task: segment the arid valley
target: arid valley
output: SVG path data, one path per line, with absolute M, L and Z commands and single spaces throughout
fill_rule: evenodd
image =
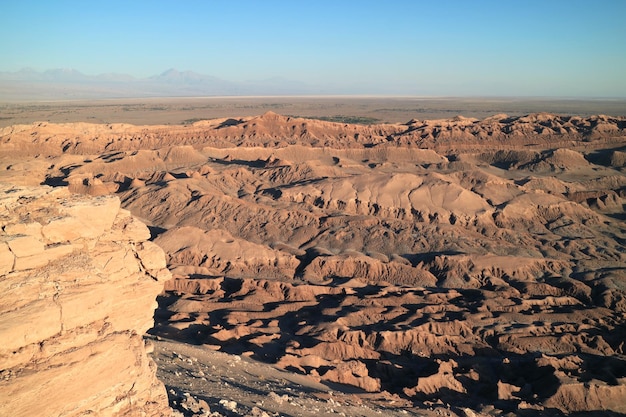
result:
M 0 330 L 17 341 L 0 348 L 0 393 L 43 371 L 58 370 L 66 362 L 52 358 L 76 348 L 63 347 L 71 337 L 89 345 L 102 336 L 115 350 L 118 324 L 137 309 L 147 316 L 123 328 L 134 345 L 143 337 L 176 415 L 195 416 L 367 416 L 626 415 L 626 103 L 622 100 L 577 100 L 243 97 L 0 104 L 1 271 Z M 72 289 L 71 306 L 79 316 L 91 305 L 106 305 L 124 312 L 112 316 L 105 311 L 70 328 L 62 319 L 61 330 L 27 338 L 19 335 L 38 326 L 35 303 L 49 297 L 51 307 L 64 301 L 59 285 Z M 136 263 L 125 276 L 141 273 L 151 281 L 136 289 L 105 287 L 113 301 L 83 295 L 77 261 L 99 258 L 98 275 L 88 285 L 100 285 L 111 268 Z M 89 234 L 89 222 L 101 222 L 112 212 L 107 224 L 86 237 L 63 237 L 48 226 L 61 217 L 80 219 L 67 228 Z M 112 396 L 121 404 L 141 389 L 152 392 L 151 405 L 165 396 L 148 382 Z M 91 204 L 101 207 L 91 214 L 81 208 Z M 28 260 L 49 252 L 51 260 Z M 54 273 L 69 277 L 58 285 Z M 98 358 L 95 347 L 84 358 Z M 121 240 L 130 242 L 122 255 Z

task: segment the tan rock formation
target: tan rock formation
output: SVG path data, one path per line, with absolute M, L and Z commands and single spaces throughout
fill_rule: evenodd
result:
M 289 278 L 293 276 L 299 263 L 295 256 L 241 239 L 235 238 L 229 233 L 223 230 L 204 231 L 195 227 L 188 226 L 179 228 L 173 228 L 158 237 L 155 242 L 169 254 L 169 262 L 172 267 L 187 266 L 186 273 L 201 273 L 207 275 L 216 275 L 227 274 L 231 276 L 258 276 L 284 278 Z
M 155 378 L 155 364 L 147 357 L 142 334 L 151 326 L 156 297 L 163 287 L 161 280 L 169 278 L 162 250 L 146 240 L 151 236 L 148 229 L 122 208 L 116 197 L 89 198 L 70 194 L 67 189 L 46 187 L 28 188 L 3 185 L 0 189 L 0 309 L 0 416 L 77 416 L 81 415 L 118 416 L 161 416 L 169 413 L 164 385 Z

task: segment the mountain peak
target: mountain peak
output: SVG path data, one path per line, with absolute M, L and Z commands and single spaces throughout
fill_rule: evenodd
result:
M 170 68 L 166 70 L 159 74 L 160 77 L 175 76 L 177 76 L 181 74 L 181 72 L 174 68 Z
M 38 71 L 28 68 L 15 72 L 0 72 L 0 94 L 8 90 L 14 97 L 35 99 L 80 98 L 131 97 L 162 96 L 193 96 L 302 94 L 313 92 L 307 86 L 277 78 L 254 82 L 235 82 L 187 70 L 182 71 L 172 67 L 156 75 L 143 78 L 136 78 L 128 74 L 106 73 L 95 75 L 86 74 L 72 68 L 60 68 Z M 62 91 L 58 87 L 59 83 L 63 85 Z
M 84 74 L 79 71 L 72 68 L 56 68 L 54 69 L 50 69 L 45 71 L 44 73 L 46 74 L 65 75 L 72 76 L 76 75 L 80 75 L 84 76 Z

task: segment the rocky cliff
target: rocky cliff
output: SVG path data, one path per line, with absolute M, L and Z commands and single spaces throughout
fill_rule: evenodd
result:
M 0 186 L 0 416 L 72 416 L 87 415 L 110 416 L 161 416 L 169 413 L 164 385 L 156 379 L 154 362 L 148 358 L 142 335 L 151 325 L 157 297 L 169 275 L 162 250 L 149 241 L 149 229 L 120 207 L 119 199 L 112 197 L 90 197 L 71 195 L 65 188 Z

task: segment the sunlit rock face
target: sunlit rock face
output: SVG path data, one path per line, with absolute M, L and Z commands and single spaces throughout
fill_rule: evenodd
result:
M 148 358 L 142 336 L 152 324 L 157 295 L 163 288 L 163 280 L 170 278 L 162 250 L 147 240 L 151 236 L 146 226 L 120 207 L 119 199 L 111 196 L 94 198 L 70 194 L 66 188 L 37 187 L 33 188 L 1 185 L 0 192 L 0 359 L 2 378 L 0 382 L 0 415 L 21 416 L 43 415 L 52 416 L 104 415 L 113 416 L 160 416 L 169 413 L 164 385 L 155 378 L 155 364 Z

